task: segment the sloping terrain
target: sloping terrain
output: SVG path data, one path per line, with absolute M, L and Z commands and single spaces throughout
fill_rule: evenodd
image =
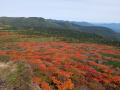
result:
M 48 20 L 43 18 L 33 17 L 26 18 L 24 17 L 18 17 L 20 18 L 14 17 L 0 17 L 0 24 L 6 25 L 10 25 L 20 27 L 22 26 L 23 28 L 23 26 L 28 27 L 32 27 L 47 28 L 55 28 L 59 29 L 72 30 L 76 30 L 78 31 L 90 33 L 99 35 L 106 38 L 113 39 L 113 40 L 117 38 L 115 37 L 117 37 L 115 32 L 108 28 L 99 26 L 85 26 L 76 24 L 71 22 L 65 21 L 64 21 Z
M 83 22 L 79 23 L 72 22 L 66 21 L 61 21 L 53 20 L 52 22 L 59 24 L 59 25 L 65 29 L 69 29 L 76 30 L 83 32 L 85 32 L 95 34 L 105 37 L 105 38 L 114 39 L 118 37 L 116 31 L 115 33 L 112 29 L 102 26 L 97 25 L 99 26 L 97 26 L 93 24 Z
M 100 26 L 109 28 L 116 32 L 120 32 L 120 23 L 99 23 L 85 22 L 79 22 L 71 21 L 71 23 L 82 26 Z
M 102 26 L 110 28 L 117 32 L 120 32 L 120 23 L 100 23 L 102 24 L 98 23 L 99 24 L 93 24 L 97 26 Z
M 21 34 L 19 30 L 9 30 L 4 28 L 0 30 L 0 64 L 3 69 L 7 67 L 7 71 L 3 70 L 5 72 L 0 71 L 2 77 L 0 77 L 4 82 L 4 80 L 8 83 L 9 89 L 17 88 L 17 90 L 37 90 L 34 88 L 31 89 L 31 86 L 37 85 L 38 88 L 44 90 L 120 90 L 120 48 L 115 46 L 111 46 L 103 44 L 87 43 L 71 43 L 67 43 L 66 41 L 62 41 L 61 39 L 56 36 L 52 35 L 43 34 L 34 34 L 35 31 L 30 34 L 30 33 L 21 30 Z
M 72 21 L 72 23 L 82 26 L 93 26 L 95 25 L 87 22 L 78 22 Z
M 18 27 L 22 26 L 31 27 L 31 26 L 36 27 L 58 27 L 59 29 L 60 26 L 47 20 L 43 18 L 32 17 L 28 18 L 22 17 L 17 18 L 19 17 L 0 17 L 0 24 L 5 25 L 20 26 Z

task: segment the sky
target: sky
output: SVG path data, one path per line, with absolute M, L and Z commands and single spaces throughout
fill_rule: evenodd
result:
M 42 17 L 48 19 L 64 20 L 75 21 L 79 21 L 96 22 L 107 22 L 120 23 L 120 0 L 1 0 L 0 3 L 0 16 L 18 17 Z

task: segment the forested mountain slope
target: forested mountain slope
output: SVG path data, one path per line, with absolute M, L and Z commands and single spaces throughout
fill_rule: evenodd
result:
M 62 29 L 69 30 L 76 30 L 78 31 L 90 33 L 102 36 L 103 37 L 111 39 L 116 39 L 116 33 L 110 29 L 105 27 L 102 27 L 98 26 L 100 27 L 94 26 L 82 26 L 66 21 L 62 21 L 48 20 L 43 18 L 33 17 L 26 18 L 24 17 L 16 18 L 18 17 L 0 17 L 0 24 L 4 24 L 8 25 L 19 26 L 20 28 L 20 26 L 24 27 L 22 26 L 29 27 L 36 27 L 45 28 L 43 27 L 52 28 Z
M 83 89 L 90 90 L 120 90 L 120 48 L 118 47 L 118 43 L 120 47 L 120 43 L 112 40 L 107 39 L 101 36 L 84 32 L 79 32 L 79 31 L 54 28 L 26 27 L 18 27 L 7 25 L 0 25 L 0 89 L 5 90 L 61 90 L 85 90 Z

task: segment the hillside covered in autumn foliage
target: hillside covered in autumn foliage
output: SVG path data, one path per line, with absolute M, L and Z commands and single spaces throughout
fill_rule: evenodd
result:
M 110 41 L 96 35 L 88 35 L 87 33 L 83 33 L 90 39 L 85 39 L 82 41 L 86 40 L 86 42 L 79 42 L 83 40 L 82 39 L 78 39 L 79 33 L 75 35 L 73 34 L 72 38 L 71 38 L 69 33 L 71 32 L 72 34 L 72 31 L 67 31 L 69 32 L 66 37 L 62 34 L 62 30 L 59 35 L 62 35 L 62 37 L 56 35 L 52 33 L 51 32 L 47 33 L 47 29 L 44 33 L 41 32 L 38 34 L 37 30 L 35 31 L 32 30 L 31 32 L 27 31 L 27 32 L 23 30 L 23 28 L 19 27 L 19 30 L 14 27 L 12 27 L 8 25 L 3 25 L 5 26 L 0 26 L 0 88 L 4 88 L 8 90 L 120 90 L 120 47 L 115 44 L 119 44 L 116 42 Z M 103 43 L 102 44 L 102 39 L 107 40 Z M 95 41 L 94 38 L 96 36 L 96 42 L 92 42 Z M 110 43 L 114 43 L 111 46 Z M 99 39 L 101 41 L 97 42 Z M 76 42 L 73 41 L 76 40 Z M 14 30 L 11 29 L 16 29 Z

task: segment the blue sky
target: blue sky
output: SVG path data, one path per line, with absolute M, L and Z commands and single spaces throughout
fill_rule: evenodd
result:
M 98 22 L 120 22 L 120 0 L 1 0 L 0 3 L 0 16 L 20 17 L 41 17 L 51 19 L 65 20 L 76 21 L 81 21 Z

